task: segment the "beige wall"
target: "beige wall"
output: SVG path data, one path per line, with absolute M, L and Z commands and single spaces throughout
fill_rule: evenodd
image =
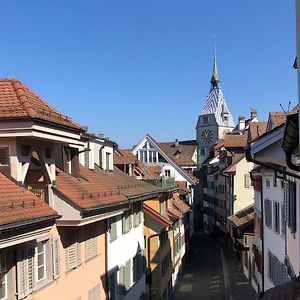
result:
M 245 188 L 244 175 L 249 173 L 253 168 L 254 164 L 246 161 L 246 158 L 243 158 L 236 166 L 236 174 L 234 177 L 234 195 L 236 195 L 236 199 L 237 199 L 234 203 L 234 213 L 244 208 L 253 203 L 254 203 L 254 190 L 252 186 L 249 188 Z

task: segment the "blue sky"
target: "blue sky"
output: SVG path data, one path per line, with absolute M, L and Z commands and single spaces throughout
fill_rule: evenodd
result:
M 249 116 L 250 107 L 257 108 L 260 120 L 266 120 L 269 111 L 281 111 L 280 102 L 286 109 L 290 100 L 295 105 L 297 101 L 296 71 L 292 67 L 295 54 L 295 14 L 294 1 L 255 0 L 249 1 L 227 0 L 155 0 L 83 1 L 69 0 L 35 1 L 31 0 L 21 1 L 1 1 L 0 24 L 1 28 L 0 57 L 0 77 L 17 77 L 27 84 L 51 105 L 81 124 L 89 126 L 89 132 L 104 133 L 123 147 L 130 147 L 138 142 L 147 132 L 159 141 L 194 138 L 197 118 L 203 107 L 208 93 L 213 61 L 213 36 L 216 35 L 219 73 L 227 103 L 236 121 L 239 115 Z

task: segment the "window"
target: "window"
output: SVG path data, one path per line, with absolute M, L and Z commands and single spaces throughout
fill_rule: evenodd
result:
M 285 208 L 284 204 L 282 204 L 281 209 L 281 233 L 284 237 L 286 233 L 285 213 Z
M 7 298 L 7 270 L 6 261 L 6 257 L 5 253 L 0 253 L 0 290 L 0 298 L 1 300 Z
M 280 233 L 280 204 L 277 202 L 275 202 L 274 205 L 274 230 L 276 233 Z
M 145 271 L 145 255 L 144 250 L 140 250 L 135 256 L 133 259 L 133 282 L 136 283 L 141 278 Z
M 164 275 L 167 271 L 171 263 L 171 251 L 170 249 L 164 258 L 161 263 L 161 276 L 163 277 Z
M 147 163 L 147 151 L 143 150 L 139 150 L 139 158 L 143 163 Z
M 47 159 L 51 159 L 51 148 L 45 148 L 45 158 Z
M 272 204 L 270 200 L 265 200 L 265 222 L 266 226 L 271 228 L 272 226 Z
M 154 150 L 150 150 L 149 153 L 149 163 L 156 163 L 157 161 L 156 156 L 157 158 L 157 152 Z
M 86 232 L 86 236 L 87 238 L 85 242 L 85 259 L 86 261 L 96 256 L 97 256 L 97 239 L 96 224 L 90 224 L 85 227 Z
M 165 177 L 170 177 L 171 175 L 171 171 L 169 170 L 165 170 Z
M 269 188 L 270 188 L 270 179 L 266 179 L 266 187 Z
M 203 116 L 203 122 L 204 124 L 208 123 L 208 116 Z
M 21 152 L 21 156 L 29 156 L 30 154 L 31 146 L 29 145 L 21 145 L 21 149 L 20 147 Z
M 288 184 L 288 226 L 293 234 L 294 233 L 296 232 L 296 183 L 292 181 L 289 181 Z
M 106 152 L 105 156 L 106 154 L 106 171 L 108 171 L 112 170 L 110 163 L 110 158 L 111 154 L 108 152 Z
M 206 154 L 206 149 L 205 148 L 201 148 L 200 150 L 200 154 L 201 156 L 205 156 Z
M 273 176 L 273 186 L 276 187 L 277 187 L 277 179 L 275 173 Z
M 0 147 L 0 165 L 2 166 L 6 166 L 10 165 L 9 154 L 9 147 Z
M 282 263 L 269 251 L 268 260 L 269 267 L 268 270 L 268 274 L 270 279 L 273 283 L 274 285 L 278 285 L 283 283 L 286 282 L 286 269 L 284 264 Z
M 244 187 L 247 188 L 251 188 L 251 181 L 250 174 L 248 173 L 244 175 Z
M 35 253 L 36 271 L 36 276 L 38 282 L 46 277 L 46 268 L 45 249 L 45 242 L 39 242 L 38 244 L 37 242 L 37 247 L 35 249 Z
M 181 248 L 180 243 L 180 235 L 179 235 L 175 238 L 174 243 L 174 256 L 178 256 L 177 255 L 180 251 L 180 246 Z
M 110 241 L 111 242 L 112 242 L 117 239 L 117 224 L 116 217 L 111 217 L 109 223 L 110 223 L 109 225 Z
M 131 209 L 129 209 L 123 213 L 122 222 L 122 233 L 124 234 L 130 231 L 132 227 L 132 218 Z
M 142 202 L 137 202 L 133 203 L 133 227 L 135 227 L 139 226 L 139 225 L 142 221 Z
M 46 240 L 35 243 L 32 241 L 22 248 L 17 249 L 17 281 L 18 299 L 23 299 L 34 291 L 42 287 L 46 284 L 51 280 L 59 277 L 60 268 L 59 261 L 59 244 L 55 242 L 55 238 L 52 241 L 52 255 L 53 269 L 50 265 L 51 242 L 50 240 Z M 55 252 L 55 244 L 58 246 Z
M 66 247 L 67 257 L 67 270 L 71 270 L 77 267 L 80 263 L 80 244 L 78 238 L 78 229 L 76 228 L 70 228 L 66 230 L 67 249 Z

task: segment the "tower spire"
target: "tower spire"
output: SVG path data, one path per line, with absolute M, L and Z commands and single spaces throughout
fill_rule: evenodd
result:
M 217 63 L 216 46 L 216 40 L 214 35 L 214 58 L 213 73 L 210 81 L 211 85 L 211 89 L 218 88 L 219 86 L 220 81 L 217 68 Z

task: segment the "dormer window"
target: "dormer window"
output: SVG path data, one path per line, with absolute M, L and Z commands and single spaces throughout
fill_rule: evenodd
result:
M 47 159 L 51 159 L 51 148 L 47 148 L 49 147 L 45 148 L 45 158 Z
M 110 161 L 111 159 L 111 153 L 107 152 L 106 152 L 105 156 L 106 160 L 106 171 L 111 171 L 112 169 Z
M 142 148 L 138 150 L 138 159 L 139 159 L 144 163 L 157 163 L 158 161 L 158 154 L 157 152 L 150 143 L 146 142 Z
M 10 165 L 9 152 L 9 147 L 0 147 L 0 166 L 8 166 Z

